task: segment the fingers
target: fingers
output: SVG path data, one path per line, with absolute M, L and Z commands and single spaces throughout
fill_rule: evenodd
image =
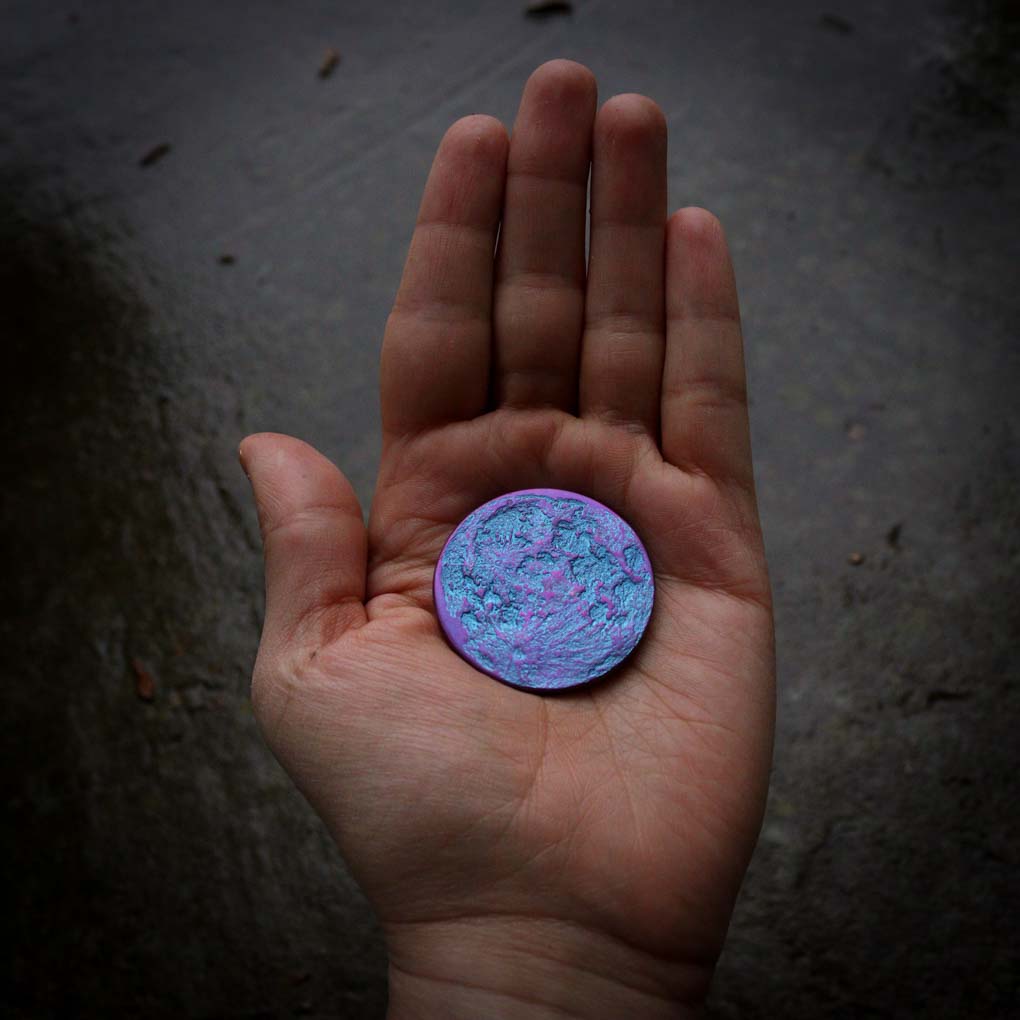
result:
M 577 400 L 577 362 L 583 316 L 585 277 L 584 255 L 587 194 L 592 128 L 596 102 L 596 83 L 590 71 L 570 61 L 557 60 L 543 65 L 532 74 L 525 88 L 511 138 L 504 209 L 499 245 L 494 313 L 496 370 L 495 391 L 497 401 L 509 406 L 550 406 L 573 410 Z
M 360 505 L 350 484 L 331 462 L 301 440 L 269 432 L 246 437 L 238 454 L 253 487 L 264 548 L 266 592 L 266 616 L 263 641 L 275 646 L 283 645 L 302 635 L 322 644 L 364 621 L 366 538 Z
M 744 362 L 736 287 L 726 241 L 720 223 L 711 213 L 699 208 L 685 208 L 674 214 L 667 223 L 666 252 L 666 292 L 667 340 L 661 399 L 662 450 L 665 459 L 676 466 L 751 487 L 752 476 Z
M 473 115 L 454 123 L 441 142 L 426 185 L 400 288 L 386 329 L 381 362 L 382 427 L 387 435 L 402 434 L 477 415 L 485 406 L 489 382 L 493 257 L 503 197 L 508 142 L 505 128 L 494 118 Z
M 595 121 L 593 150 L 591 236 L 580 384 L 581 413 L 596 415 L 614 421 L 639 424 L 655 436 L 658 429 L 660 388 L 664 343 L 663 251 L 667 198 L 666 150 L 667 134 L 665 118 L 656 104 L 641 95 L 620 95 L 603 105 Z

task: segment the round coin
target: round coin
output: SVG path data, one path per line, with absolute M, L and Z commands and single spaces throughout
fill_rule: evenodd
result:
M 505 494 L 476 509 L 453 531 L 438 560 L 433 583 L 436 608 L 444 633 L 459 654 L 478 669 L 514 687 L 536 690 L 560 690 L 585 684 L 609 672 L 633 651 L 648 624 L 654 598 L 654 580 L 648 555 L 633 529 L 608 507 L 580 494 L 554 489 L 530 489 Z

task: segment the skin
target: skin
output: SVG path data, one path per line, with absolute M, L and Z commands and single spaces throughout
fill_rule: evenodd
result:
M 379 917 L 390 954 L 390 1017 L 683 1017 L 703 1001 L 762 818 L 772 748 L 774 663 L 771 599 L 753 487 L 738 302 L 723 230 L 711 213 L 691 207 L 666 216 L 666 119 L 651 99 L 619 95 L 597 109 L 595 79 L 585 67 L 563 60 L 542 65 L 527 82 L 511 138 L 492 117 L 469 116 L 451 126 L 437 151 L 383 345 L 381 379 L 384 449 L 367 529 L 353 489 L 333 464 L 298 439 L 261 433 L 243 441 L 240 459 L 253 484 L 265 549 L 267 612 L 253 683 L 254 708 L 269 745 L 329 828 Z M 514 690 L 480 674 L 449 648 L 437 623 L 431 589 L 435 562 L 450 531 L 477 505 L 508 491 L 539 486 L 579 491 L 613 508 L 642 536 L 655 571 L 657 599 L 646 635 L 633 656 L 609 677 L 587 688 L 552 696 Z M 586 183 L 592 172 L 590 259 L 585 266 Z

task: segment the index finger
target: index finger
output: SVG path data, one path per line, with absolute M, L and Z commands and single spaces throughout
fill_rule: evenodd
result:
M 504 126 L 492 117 L 473 116 L 460 119 L 448 130 L 439 147 L 426 186 L 398 294 L 386 328 L 380 366 L 383 432 L 388 435 L 416 432 L 448 421 L 474 417 L 483 410 L 487 397 L 490 354 L 493 260 L 505 182 L 508 139 Z

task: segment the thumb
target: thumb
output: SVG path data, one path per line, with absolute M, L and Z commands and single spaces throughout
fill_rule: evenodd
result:
M 262 638 L 263 652 L 268 645 L 275 652 L 284 654 L 293 643 L 314 649 L 365 621 L 364 601 L 367 540 L 360 506 L 351 484 L 327 458 L 299 439 L 272 433 L 261 433 L 244 438 L 239 450 L 239 459 L 253 487 L 265 557 L 266 615 Z

